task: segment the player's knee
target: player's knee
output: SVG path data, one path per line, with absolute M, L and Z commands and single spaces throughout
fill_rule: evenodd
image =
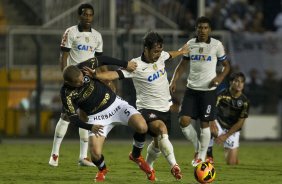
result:
M 69 123 L 69 122 L 64 120 L 60 118 L 60 119 L 57 124 L 56 127 L 55 131 L 55 135 L 58 137 L 64 137 L 66 133 Z
M 181 116 L 179 120 L 181 128 L 182 127 L 183 129 L 183 127 L 187 127 L 191 122 L 191 118 L 187 116 Z
M 145 120 L 141 121 L 140 121 L 135 128 L 135 131 L 141 134 L 143 134 L 147 132 L 148 131 L 148 127 L 145 121 Z

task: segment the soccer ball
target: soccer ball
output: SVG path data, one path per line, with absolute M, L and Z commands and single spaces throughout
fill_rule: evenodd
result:
M 200 183 L 202 184 L 214 182 L 212 181 L 215 179 L 216 173 L 215 169 L 213 165 L 207 162 L 203 162 L 199 164 L 195 167 L 194 172 L 195 179 Z

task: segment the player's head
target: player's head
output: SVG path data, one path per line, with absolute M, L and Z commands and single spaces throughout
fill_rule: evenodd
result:
M 211 31 L 211 22 L 209 18 L 202 16 L 203 17 L 199 17 L 196 21 L 195 27 L 197 38 L 202 42 L 206 42 L 208 39 L 209 35 Z
M 73 87 L 81 87 L 83 84 L 83 74 L 79 68 L 73 65 L 68 65 L 70 66 L 65 67 L 63 71 L 63 76 L 64 82 Z
M 163 39 L 158 33 L 154 32 L 151 31 L 146 34 L 143 39 L 143 44 L 144 54 L 146 58 L 147 61 L 152 62 L 156 62 L 160 56 L 160 55 L 163 50 Z
M 236 92 L 242 92 L 244 88 L 245 80 L 246 80 L 245 75 L 241 72 L 234 72 L 236 73 L 232 73 L 230 76 L 230 89 Z
M 79 21 L 80 21 L 79 23 L 82 27 L 84 29 L 89 29 L 91 26 L 92 21 L 93 23 L 94 15 L 94 9 L 92 5 L 85 3 L 87 4 L 81 4 L 78 9 Z

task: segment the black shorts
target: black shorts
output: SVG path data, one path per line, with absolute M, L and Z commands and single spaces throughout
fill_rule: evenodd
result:
M 167 128 L 168 134 L 170 134 L 171 126 L 171 113 L 170 111 L 164 112 L 154 110 L 150 109 L 140 109 L 139 111 L 142 115 L 146 121 L 147 125 L 148 124 L 153 121 L 158 120 L 160 120 L 164 122 Z M 158 136 L 152 132 L 149 129 L 148 133 L 153 137 L 154 137 Z
M 203 91 L 195 90 L 188 88 L 187 87 L 185 93 L 180 110 L 179 116 L 188 116 L 192 118 L 193 119 L 199 119 L 202 121 L 208 122 L 209 121 L 213 121 L 215 118 L 216 97 L 216 90 L 207 91 Z

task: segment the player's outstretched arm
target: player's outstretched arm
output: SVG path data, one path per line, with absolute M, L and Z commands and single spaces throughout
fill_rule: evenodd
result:
M 171 55 L 171 58 L 174 58 L 180 55 L 187 54 L 189 53 L 189 45 L 188 44 L 184 44 L 179 50 L 175 51 L 171 51 L 167 52 Z

